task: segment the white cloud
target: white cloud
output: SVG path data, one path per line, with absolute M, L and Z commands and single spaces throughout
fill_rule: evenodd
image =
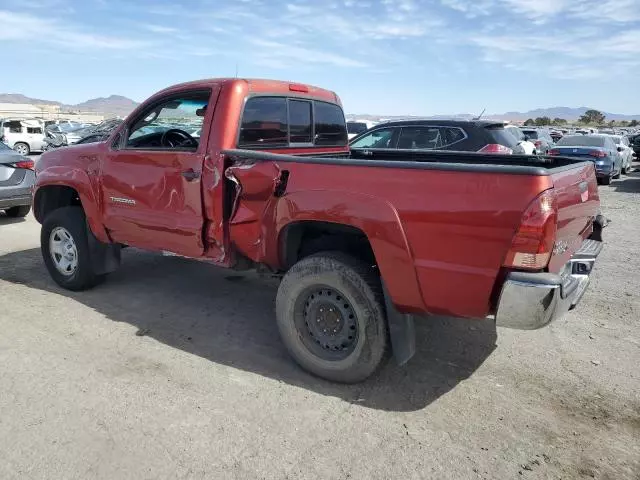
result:
M 572 7 L 570 10 L 571 15 L 577 18 L 590 20 L 596 22 L 605 22 L 628 23 L 640 21 L 640 2 L 637 0 L 593 0 L 580 2 Z
M 267 62 L 271 59 L 277 60 L 280 65 L 295 65 L 295 63 L 310 64 L 320 64 L 331 65 L 339 67 L 367 67 L 366 63 L 353 59 L 349 57 L 325 51 L 282 43 L 273 41 L 254 38 L 250 42 L 260 49 L 256 56 L 262 62 Z
M 46 38 L 47 43 L 77 50 L 95 49 L 116 50 L 131 50 L 146 47 L 149 42 L 112 36 L 98 35 L 84 32 L 77 28 L 52 19 L 45 19 L 32 15 L 0 10 L 0 40 L 31 41 L 35 38 Z
M 570 5 L 578 1 L 579 0 L 503 0 L 505 7 L 521 13 L 533 21 L 541 22 L 545 21 L 549 18 L 557 15 L 566 9 Z
M 441 0 L 441 4 L 456 11 L 461 12 L 467 17 L 472 18 L 479 16 L 489 15 L 490 11 L 496 4 L 495 0 L 478 0 L 474 1 L 464 0 Z
M 174 33 L 178 31 L 176 28 L 161 25 L 149 24 L 145 24 L 141 27 L 151 32 L 156 33 Z

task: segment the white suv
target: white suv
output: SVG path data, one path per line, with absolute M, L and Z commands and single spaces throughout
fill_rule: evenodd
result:
M 45 144 L 42 124 L 36 120 L 14 119 L 5 119 L 0 124 L 0 135 L 2 141 L 21 155 L 27 155 L 32 152 L 42 152 Z

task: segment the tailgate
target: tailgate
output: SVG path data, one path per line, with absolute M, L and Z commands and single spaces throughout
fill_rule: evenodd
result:
M 599 213 L 600 205 L 597 182 L 593 163 L 579 163 L 552 173 L 552 178 L 557 199 L 558 211 L 557 233 L 554 251 L 549 263 L 549 272 L 558 273 L 569 260 L 575 251 L 579 249 L 582 243 L 592 232 L 593 219 Z

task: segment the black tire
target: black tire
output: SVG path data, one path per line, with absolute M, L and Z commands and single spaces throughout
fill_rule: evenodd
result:
M 603 185 L 610 185 L 611 183 L 611 177 L 605 177 L 601 179 L 600 183 Z
M 627 175 L 628 171 L 627 167 L 622 167 L 621 170 L 621 174 L 626 175 Z
M 5 210 L 6 215 L 13 218 L 26 217 L 30 211 L 32 206 L 28 205 L 23 205 L 25 206 L 16 206 Z
M 297 262 L 285 275 L 279 287 L 276 302 L 276 316 L 281 337 L 290 354 L 301 367 L 318 376 L 328 380 L 345 383 L 356 383 L 364 380 L 373 374 L 382 364 L 386 356 L 388 341 L 387 325 L 380 279 L 373 267 L 341 252 L 320 252 Z M 346 311 L 350 320 L 343 320 L 337 338 L 341 335 L 349 335 L 349 349 L 343 345 L 330 347 L 320 344 L 320 340 L 311 333 L 313 327 L 309 325 L 309 302 L 319 300 L 309 300 L 311 294 L 318 291 L 334 292 L 332 300 L 341 306 L 349 307 Z
M 96 275 L 93 270 L 88 242 L 86 218 L 81 207 L 64 207 L 53 211 L 44 220 L 41 231 L 41 251 L 46 266 L 51 276 L 57 284 L 66 289 L 74 291 L 86 290 L 104 281 L 105 275 Z M 57 227 L 62 227 L 68 231 L 74 241 L 77 252 L 78 266 L 71 275 L 63 275 L 55 266 L 50 250 L 50 238 L 52 231 Z

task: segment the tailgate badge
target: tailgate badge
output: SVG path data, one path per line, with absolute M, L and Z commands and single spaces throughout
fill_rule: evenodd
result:
M 584 181 L 579 184 L 579 188 L 581 192 L 581 200 L 583 203 L 587 201 L 589 197 L 588 184 L 588 183 Z

